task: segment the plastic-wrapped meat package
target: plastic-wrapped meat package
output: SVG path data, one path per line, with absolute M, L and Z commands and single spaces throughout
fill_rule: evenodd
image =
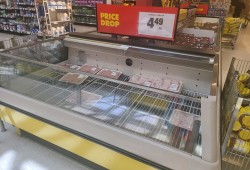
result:
M 80 71 L 86 72 L 92 74 L 96 74 L 102 69 L 100 67 L 89 65 L 86 64 L 82 66 L 79 70 Z
M 130 78 L 129 82 L 136 84 L 142 85 L 145 86 L 150 87 L 153 82 L 153 81 L 154 80 L 147 78 L 140 76 L 134 75 Z
M 117 79 L 121 76 L 122 72 L 111 70 L 107 69 L 103 69 L 97 73 L 97 75 L 110 78 L 113 79 Z
M 182 82 L 180 81 L 167 79 L 163 79 L 163 83 L 162 84 L 159 88 L 165 90 L 177 93 L 180 93 L 182 89 Z
M 69 73 L 65 74 L 62 78 L 61 76 L 61 80 L 60 78 L 59 81 L 69 83 L 76 84 L 80 84 L 84 82 L 86 80 L 88 76 L 76 73 Z
M 141 79 L 141 76 L 134 75 L 130 78 L 129 82 L 136 84 L 141 84 L 141 86 L 144 82 L 145 81 Z
M 162 86 L 163 82 L 163 80 L 159 78 L 155 78 L 157 79 L 154 79 L 153 84 L 152 82 L 151 87 L 155 88 L 159 88 L 158 89 Z
M 176 109 L 175 109 L 170 118 L 169 123 L 170 123 L 174 125 L 191 131 L 192 130 L 194 121 L 196 116 L 193 115 L 183 111 Z
M 80 69 L 81 66 L 76 65 L 72 65 L 71 67 L 70 65 L 70 69 L 76 70 Z
M 70 68 L 72 65 L 71 64 L 63 63 L 61 63 L 57 64 L 65 68 Z

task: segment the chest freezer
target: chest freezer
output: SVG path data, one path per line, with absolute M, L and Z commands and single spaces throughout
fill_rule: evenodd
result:
M 0 65 L 1 69 L 0 76 L 0 105 L 9 107 L 45 121 L 59 125 L 64 129 L 84 135 L 90 139 L 114 150 L 151 165 L 159 169 L 172 169 L 181 170 L 185 169 L 200 170 L 219 170 L 221 164 L 219 127 L 220 117 L 219 113 L 220 97 L 220 73 L 219 69 L 220 61 L 219 54 L 211 54 L 188 51 L 146 47 L 137 46 L 89 38 L 80 38 L 68 37 L 63 40 L 64 47 L 68 50 L 68 59 L 58 64 L 51 64 L 16 56 L 12 53 L 0 54 Z M 168 79 L 182 82 L 182 88 L 178 93 L 158 88 L 132 83 L 129 81 L 134 75 L 151 79 Z M 99 74 L 92 74 L 64 67 L 67 65 L 83 66 L 87 64 L 102 69 L 112 70 L 122 74 L 116 79 L 109 78 Z

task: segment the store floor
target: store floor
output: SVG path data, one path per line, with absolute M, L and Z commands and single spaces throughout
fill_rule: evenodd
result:
M 18 136 L 15 132 L 15 128 L 11 126 L 6 124 L 7 130 L 6 132 L 0 132 L 0 170 L 29 170 L 33 169 L 38 170 L 55 170 L 64 169 L 83 170 L 87 170 L 90 168 L 85 167 L 81 164 L 55 151 L 28 138 Z M 237 59 L 250 60 L 250 25 L 248 27 L 242 30 L 238 38 L 236 46 L 234 50 L 230 49 L 222 49 L 222 73 L 223 83 L 228 71 L 229 66 L 233 57 L 236 57 Z M 7 38 L 11 38 L 12 35 L 0 33 L 0 41 Z

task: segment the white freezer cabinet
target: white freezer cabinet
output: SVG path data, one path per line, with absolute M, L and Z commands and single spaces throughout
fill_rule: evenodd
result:
M 186 169 L 199 170 L 216 170 L 221 169 L 221 164 L 219 127 L 220 119 L 219 112 L 220 84 L 219 55 L 209 55 L 145 48 L 87 39 L 67 38 L 63 42 L 65 47 L 68 47 L 68 60 L 63 62 L 80 66 L 85 64 L 94 65 L 104 69 L 112 69 L 123 73 L 117 80 L 62 67 L 62 63 L 58 65 L 53 65 L 23 58 L 17 57 L 11 54 L 0 54 L 0 66 L 1 70 L 0 79 L 0 98 L 1 104 L 21 110 L 30 114 L 60 125 L 65 128 L 88 136 L 112 148 L 118 148 L 120 152 L 132 155 L 161 169 L 166 168 L 180 170 Z M 179 94 L 155 88 L 134 84 L 127 81 L 134 75 L 150 78 L 158 77 L 179 80 L 184 84 Z M 68 75 L 76 75 L 82 80 L 77 82 L 71 77 L 67 80 Z

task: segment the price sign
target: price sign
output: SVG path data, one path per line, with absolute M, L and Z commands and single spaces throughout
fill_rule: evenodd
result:
M 174 35 L 176 27 L 178 12 L 178 8 L 168 8 L 140 6 L 119 6 L 113 5 L 97 4 L 97 26 L 98 32 L 102 33 L 106 33 L 138 37 L 157 39 L 164 40 L 174 40 Z
M 139 12 L 139 19 L 138 30 L 138 34 L 150 36 L 155 36 L 167 38 L 171 38 L 173 35 L 173 26 L 175 23 L 175 15 L 173 14 L 154 13 L 145 12 Z

